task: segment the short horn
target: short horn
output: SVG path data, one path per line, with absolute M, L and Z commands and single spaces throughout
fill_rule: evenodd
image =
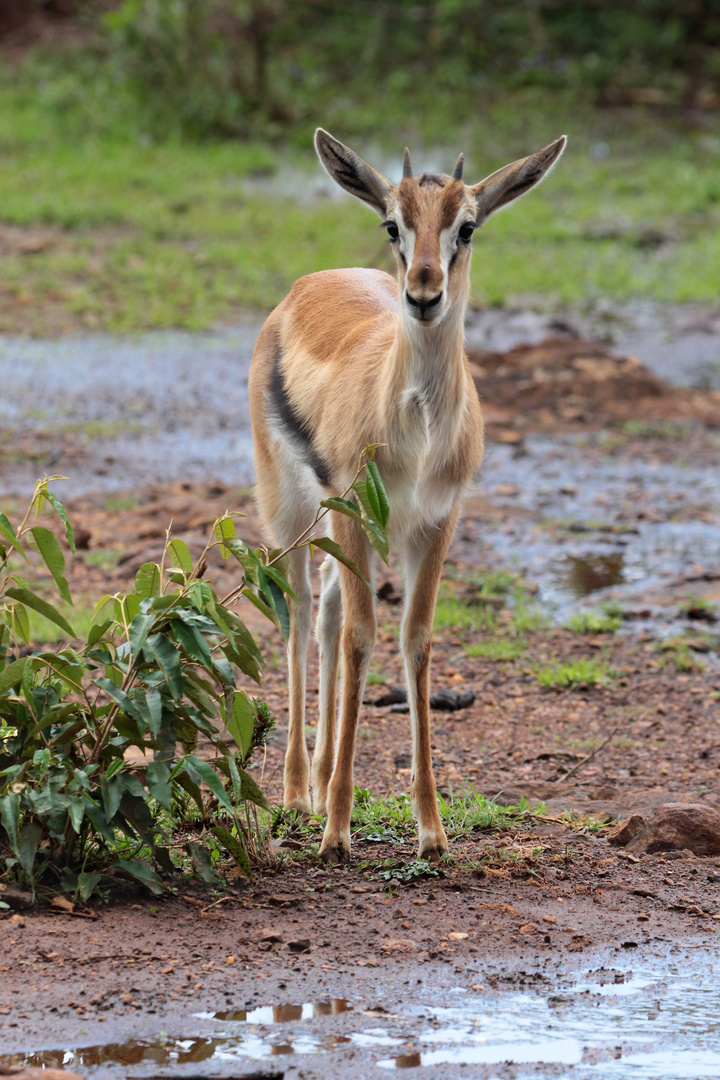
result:
M 460 153 L 454 170 L 451 178 L 461 181 L 463 173 L 464 157 L 463 153 Z
M 409 149 L 406 147 L 404 152 L 403 173 L 403 178 L 412 178 L 412 168 Z

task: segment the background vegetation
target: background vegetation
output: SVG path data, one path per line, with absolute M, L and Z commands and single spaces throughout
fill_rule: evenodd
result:
M 334 192 L 313 158 L 312 131 L 320 122 L 396 177 L 403 143 L 410 143 L 416 167 L 448 169 L 462 148 L 469 176 L 480 176 L 568 131 L 570 149 L 549 183 L 488 225 L 477 245 L 473 286 L 477 302 L 592 300 L 601 296 L 713 301 L 720 278 L 720 246 L 716 241 L 720 200 L 720 15 L 711 0 L 641 0 L 631 5 L 590 0 L 521 0 L 500 6 L 485 0 L 368 0 L 339 4 L 293 0 L 46 0 L 25 24 L 8 0 L 0 27 L 0 242 L 4 254 L 0 299 L 0 330 L 53 333 L 84 326 L 124 330 L 160 326 L 199 328 L 275 305 L 298 275 L 336 265 L 390 265 L 386 247 L 367 210 Z

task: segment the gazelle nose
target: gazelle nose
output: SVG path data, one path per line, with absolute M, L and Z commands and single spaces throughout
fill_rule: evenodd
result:
M 442 298 L 442 292 L 433 297 L 427 298 L 415 298 L 406 290 L 405 295 L 409 306 L 418 310 L 423 318 L 426 312 L 436 307 L 440 302 Z

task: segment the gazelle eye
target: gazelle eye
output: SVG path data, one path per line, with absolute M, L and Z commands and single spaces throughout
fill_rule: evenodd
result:
M 399 233 L 397 225 L 393 222 L 386 222 L 384 223 L 391 241 L 392 243 L 398 239 Z
M 467 243 L 471 240 L 475 227 L 474 223 L 470 222 L 467 222 L 460 227 L 458 235 L 460 240 Z

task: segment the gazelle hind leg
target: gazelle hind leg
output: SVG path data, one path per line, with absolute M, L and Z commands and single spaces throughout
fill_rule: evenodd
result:
M 342 626 L 342 596 L 337 561 L 331 556 L 327 556 L 321 567 L 322 587 L 316 632 L 319 648 L 319 717 L 316 742 L 312 763 L 312 780 L 313 810 L 319 814 L 325 814 L 327 810 L 327 791 L 334 763 L 337 704 L 337 682 Z
M 309 760 L 305 737 L 305 709 L 307 654 L 312 622 L 312 594 L 308 569 L 309 557 L 307 548 L 303 547 L 288 554 L 289 582 L 297 598 L 297 603 L 290 599 L 290 631 L 288 645 L 289 691 L 289 718 L 288 741 L 284 772 L 284 807 L 309 814 L 311 809 L 309 787 Z
M 342 591 L 343 621 L 342 649 L 343 657 L 342 702 L 339 733 L 332 776 L 328 788 L 327 810 L 328 817 L 320 852 L 321 859 L 329 863 L 348 863 L 350 858 L 350 826 L 353 798 L 353 766 L 357 723 L 368 668 L 374 645 L 376 628 L 374 604 L 374 595 L 364 582 L 341 564 L 338 569 Z M 370 582 L 370 562 L 368 542 L 356 524 L 336 514 L 332 533 L 348 557 L 357 564 L 366 580 Z
M 411 797 L 419 829 L 419 858 L 435 860 L 448 852 L 446 835 L 440 820 L 431 755 L 429 709 L 429 683 L 433 622 L 437 593 L 444 560 L 458 515 L 456 508 L 445 521 L 408 544 L 406 550 L 406 606 L 401 638 L 405 664 L 412 730 L 412 770 Z

